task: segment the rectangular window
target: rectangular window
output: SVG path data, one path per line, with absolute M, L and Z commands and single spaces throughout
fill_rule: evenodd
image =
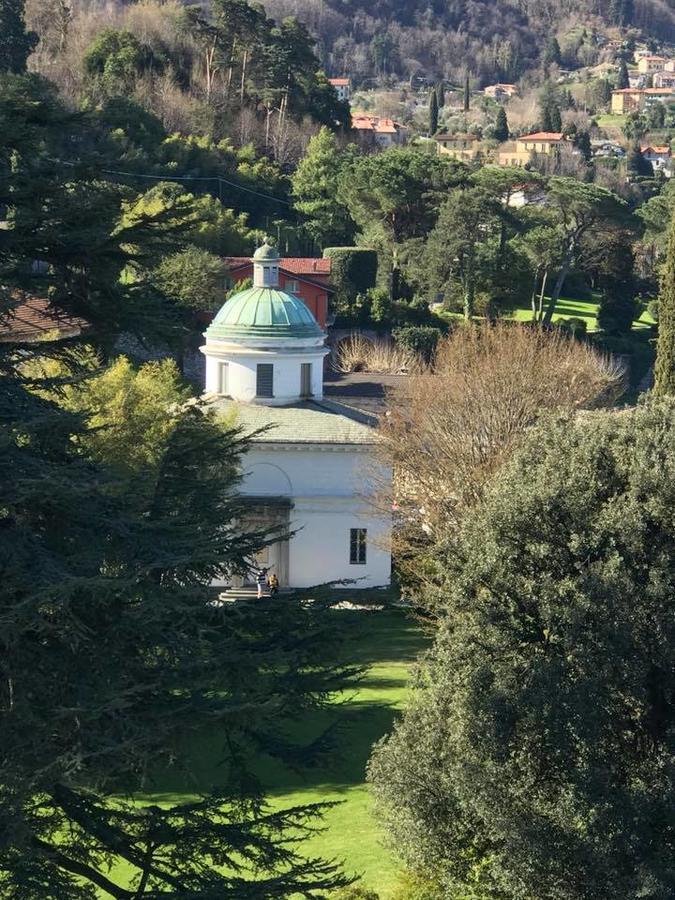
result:
M 367 530 L 363 528 L 354 528 L 350 530 L 350 564 L 356 564 L 361 565 L 366 564 L 366 540 Z
M 301 363 L 301 375 L 300 396 L 305 398 L 312 396 L 311 382 L 312 376 L 312 363 Z
M 223 395 L 227 395 L 229 391 L 228 364 L 223 362 L 220 366 L 220 381 L 219 392 Z
M 258 364 L 256 374 L 256 395 L 259 397 L 273 397 L 273 373 L 274 369 L 273 364 Z
M 297 293 L 299 289 L 298 281 L 294 280 L 286 279 L 285 284 L 285 288 L 287 292 L 292 293 Z

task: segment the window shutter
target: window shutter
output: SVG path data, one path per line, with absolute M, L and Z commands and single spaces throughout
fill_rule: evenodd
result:
M 219 390 L 220 394 L 225 395 L 229 394 L 229 367 L 227 363 L 220 363 L 220 385 Z
M 273 364 L 258 364 L 256 372 L 257 377 L 256 382 L 256 395 L 259 397 L 273 397 L 273 373 L 274 369 Z
M 301 377 L 300 396 L 305 398 L 312 396 L 311 384 L 312 368 L 312 363 L 301 363 Z

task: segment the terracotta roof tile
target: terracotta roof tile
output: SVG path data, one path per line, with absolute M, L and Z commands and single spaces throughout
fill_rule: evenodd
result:
M 15 295 L 16 305 L 0 313 L 0 341 L 34 341 L 45 337 L 51 332 L 57 331 L 63 337 L 79 334 L 88 324 L 78 317 L 71 317 L 59 310 L 52 307 L 46 299 L 25 295 Z
M 287 257 L 279 259 L 279 266 L 280 270 L 292 274 L 312 276 L 321 275 L 331 276 L 331 260 L 326 258 L 303 258 Z M 251 263 L 250 257 L 225 257 L 224 260 L 228 267 L 234 268 Z
M 557 132 L 537 132 L 520 136 L 517 140 L 524 141 L 559 141 L 563 139 L 563 133 Z

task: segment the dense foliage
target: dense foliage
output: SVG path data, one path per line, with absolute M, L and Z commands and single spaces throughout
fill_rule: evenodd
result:
M 435 556 L 444 583 L 436 598 L 443 611 L 436 645 L 423 665 L 417 689 L 401 723 L 377 749 L 369 768 L 379 807 L 397 851 L 408 865 L 434 879 L 441 895 L 510 900 L 524 896 L 560 900 L 643 897 L 665 900 L 675 889 L 672 861 L 675 839 L 671 812 L 675 794 L 675 719 L 673 701 L 673 557 L 675 541 L 671 511 L 675 498 L 675 409 L 671 402 L 656 402 L 623 414 L 592 414 L 539 426 L 495 483 L 484 505 L 467 519 L 459 547 L 453 540 Z

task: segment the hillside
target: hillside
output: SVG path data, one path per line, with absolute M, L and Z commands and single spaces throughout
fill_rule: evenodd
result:
M 481 83 L 495 79 L 514 80 L 538 63 L 549 36 L 556 34 L 563 52 L 563 65 L 571 68 L 600 61 L 607 41 L 625 35 L 661 41 L 675 41 L 675 0 L 405 0 L 264 0 L 268 13 L 277 18 L 293 14 L 306 23 L 320 43 L 325 66 L 334 74 L 350 73 L 355 79 L 370 79 L 390 75 L 409 78 L 414 75 L 461 77 L 467 67 Z

